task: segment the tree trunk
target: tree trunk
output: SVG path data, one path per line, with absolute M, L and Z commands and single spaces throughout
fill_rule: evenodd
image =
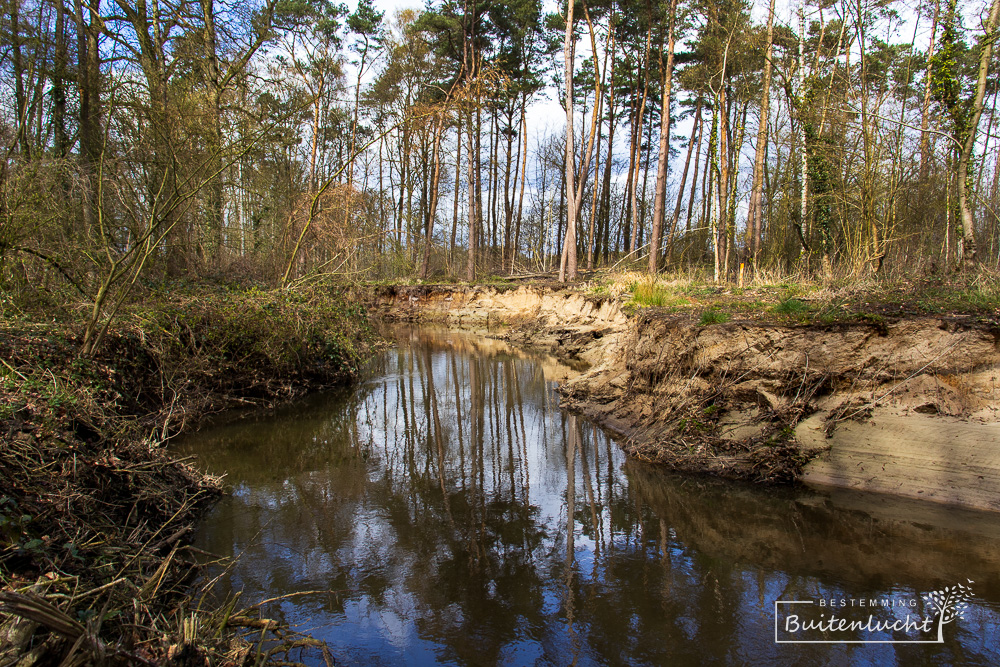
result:
M 440 172 L 440 150 L 442 139 L 445 116 L 445 112 L 441 110 L 435 123 L 434 130 L 432 152 L 432 171 L 429 196 L 430 200 L 427 208 L 425 225 L 426 229 L 423 255 L 420 272 L 420 279 L 425 280 L 428 276 L 430 251 L 433 238 L 433 227 L 437 208 Z
M 636 122 L 634 134 L 634 170 L 630 161 L 630 197 L 628 214 L 631 222 L 631 232 L 629 242 L 629 255 L 636 253 L 637 247 L 639 222 L 638 217 L 638 181 L 641 162 L 641 155 L 642 135 L 644 130 L 645 110 L 648 93 L 649 57 L 651 46 L 652 23 L 651 22 L 647 32 L 646 48 L 644 57 L 642 93 L 641 101 L 636 113 Z
M 720 282 L 722 274 L 722 250 L 720 245 L 719 220 L 716 214 L 714 197 L 709 195 L 708 202 L 713 253 L 714 282 Z M 712 130 L 709 147 L 709 163 L 707 171 L 711 172 L 714 177 L 720 172 L 719 165 L 719 150 L 718 146 L 720 106 L 718 96 L 716 96 L 713 105 L 713 113 Z
M 77 70 L 79 93 L 80 154 L 89 172 L 99 160 L 101 151 L 100 111 L 101 107 L 101 93 L 99 73 L 100 57 L 98 46 L 98 35 L 100 30 L 99 15 L 99 0 L 93 0 L 89 3 L 90 22 L 85 18 L 82 0 L 75 0 L 75 9 L 77 28 Z
M 668 239 L 667 243 L 668 253 L 672 256 L 675 235 L 683 200 L 692 155 L 695 148 L 695 142 L 701 121 L 702 99 L 700 96 L 696 103 L 694 121 L 692 127 L 692 132 L 689 141 L 689 146 L 687 151 L 680 184 L 668 234 Z M 697 179 L 697 173 L 694 178 Z
M 209 254 L 216 259 L 220 254 L 224 238 L 223 231 L 224 211 L 222 165 L 222 146 L 223 142 L 221 118 L 222 113 L 221 102 L 222 95 L 219 62 L 217 52 L 217 37 L 214 10 L 214 0 L 201 0 L 201 5 L 204 30 L 204 66 L 210 106 L 208 111 L 209 135 L 207 144 L 209 173 L 217 173 L 207 187 L 206 208 L 209 231 Z
M 661 115 L 658 158 L 649 256 L 648 270 L 651 275 L 656 275 L 659 269 L 661 249 L 661 241 L 665 212 L 666 186 L 669 156 L 670 110 L 675 38 L 675 14 L 678 0 L 671 0 L 668 21 L 668 38 L 666 63 L 663 70 Z M 661 51 L 661 68 L 663 66 Z
M 497 210 L 499 169 L 497 155 L 499 146 L 498 115 L 495 111 L 490 120 L 492 143 L 490 149 L 488 179 L 488 197 L 486 217 L 490 243 L 487 255 L 491 260 L 495 255 L 498 244 L 497 228 L 498 224 L 497 217 Z
M 459 197 L 461 177 L 462 128 L 461 114 L 459 114 L 459 120 L 457 128 L 456 141 L 455 181 L 454 190 L 453 215 L 453 221 L 450 241 L 449 256 L 449 275 L 452 275 L 457 232 L 459 216 Z
M 691 225 L 693 214 L 693 210 L 698 182 L 702 142 L 703 138 L 704 120 L 699 116 L 697 124 L 698 136 L 696 144 L 697 146 L 695 154 L 695 165 L 688 205 L 685 230 L 688 235 L 691 231 Z M 704 184 L 702 195 L 704 199 Z M 708 170 L 706 167 L 706 174 Z
M 959 204 L 961 216 L 961 244 L 960 258 L 964 269 L 971 268 L 977 259 L 977 249 L 973 215 L 969 198 L 969 164 L 975 147 L 979 124 L 983 110 L 986 86 L 992 57 L 993 47 L 1000 18 L 1000 0 L 993 0 L 984 36 L 980 42 L 981 49 L 978 66 L 977 82 L 972 107 L 972 115 L 959 157 L 957 173 Z
M 365 70 L 369 47 L 369 43 L 367 35 L 362 35 L 363 40 L 363 44 L 360 50 L 361 59 L 356 78 L 354 106 L 352 112 L 352 119 L 351 123 L 347 175 L 347 184 L 352 186 L 353 182 L 355 153 L 356 147 L 357 130 L 359 119 L 361 84 L 362 76 Z
M 566 217 L 566 196 L 567 192 L 566 183 L 566 160 L 564 151 L 563 156 L 563 160 L 560 171 L 559 204 L 555 212 L 556 216 L 556 244 L 553 248 L 553 255 L 555 256 L 557 251 L 560 263 L 562 259 L 562 250 L 564 243 L 564 235 L 565 227 L 563 223 Z
M 312 136 L 311 139 L 308 188 L 310 193 L 315 193 L 318 186 L 319 179 L 319 175 L 317 171 L 317 164 L 320 129 L 321 112 L 323 104 L 322 95 L 323 86 L 321 82 L 320 88 L 313 102 L 313 115 L 311 132 Z
M 508 134 L 507 138 L 503 201 L 504 207 L 504 223 L 503 246 L 501 256 L 501 271 L 506 265 L 506 260 L 510 251 L 513 231 L 514 203 L 517 187 L 517 173 L 520 163 L 520 154 L 515 161 L 513 143 L 515 134 L 513 128 L 513 109 L 511 109 L 507 119 Z M 511 177 L 512 165 L 515 172 L 513 176 L 514 190 L 511 192 Z M 518 141 L 518 154 L 520 150 L 520 141 Z
M 408 174 L 409 123 L 404 121 L 402 128 L 402 133 L 401 142 L 399 148 L 399 166 L 397 170 L 399 175 L 399 196 L 396 214 L 396 222 L 397 242 L 402 248 L 404 227 L 404 208 L 406 197 Z
M 601 195 L 601 204 L 598 214 L 598 220 L 599 224 L 595 250 L 595 256 L 600 260 L 603 253 L 603 261 L 607 264 L 609 260 L 609 251 L 611 208 L 611 192 L 612 188 L 611 177 L 611 169 L 614 159 L 614 143 L 616 120 L 616 107 L 613 89 L 609 101 L 609 121 L 608 146 L 604 166 L 603 181 Z M 611 61 L 611 71 L 609 75 L 610 80 L 614 81 L 614 57 Z
M 574 66 L 574 23 L 573 18 L 574 2 L 568 2 L 565 21 L 564 54 L 565 98 L 566 123 L 565 166 L 565 182 L 567 206 L 567 226 L 560 263 L 559 281 L 575 280 L 577 272 L 576 221 L 575 175 L 574 171 L 575 161 L 574 138 L 573 74 Z
M 483 247 L 486 243 L 485 216 L 483 210 L 482 183 L 482 150 L 482 125 L 481 100 L 477 99 L 476 116 L 476 123 L 474 133 L 474 160 L 476 167 L 474 175 L 475 191 L 475 203 L 477 238 L 477 249 Z
M 70 144 L 66 126 L 66 93 L 65 88 L 67 79 L 68 51 L 66 37 L 66 9 L 64 0 L 55 0 L 56 8 L 54 70 L 52 78 L 52 117 L 54 148 L 55 155 L 59 158 L 64 158 L 69 154 Z
M 79 155 L 82 180 L 82 203 L 84 223 L 88 230 L 96 228 L 96 203 L 94 199 L 96 188 L 93 180 L 101 152 L 100 112 L 101 106 L 99 68 L 100 58 L 98 47 L 97 32 L 100 24 L 95 24 L 95 11 L 99 11 L 100 0 L 93 0 L 90 4 L 90 23 L 86 21 L 82 0 L 75 0 L 74 6 L 77 38 L 77 83 L 79 99 L 78 117 Z
M 729 136 L 729 112 L 727 100 L 727 87 L 725 83 L 725 67 L 723 73 L 723 82 L 717 96 L 718 118 L 716 175 L 717 179 L 718 212 L 716 234 L 717 251 L 716 264 L 716 281 L 725 279 L 728 272 L 728 234 L 729 222 L 728 218 L 729 178 L 730 173 L 729 164 L 729 147 L 728 142 Z
M 516 219 L 513 245 L 510 260 L 510 274 L 513 275 L 520 241 L 523 207 L 526 179 L 528 147 L 528 138 L 526 120 L 526 114 L 527 96 L 522 100 L 521 113 L 521 131 L 523 140 L 522 157 L 522 163 L 520 175 L 521 180 Z M 542 188 L 543 195 L 544 197 L 544 188 Z
M 729 174 L 739 174 L 739 161 L 745 136 L 746 121 L 749 105 L 749 99 L 743 102 L 742 111 L 738 113 L 739 120 L 735 140 L 730 142 L 729 161 Z M 736 199 L 737 189 L 734 176 L 728 187 L 729 193 L 727 215 L 726 266 L 730 266 L 730 258 L 735 247 L 736 235 Z
M 596 150 L 597 158 L 595 162 L 594 179 L 595 183 L 592 189 L 592 197 L 589 221 L 589 233 L 587 241 L 587 270 L 593 269 L 595 236 L 595 229 L 597 225 L 598 217 L 597 209 L 598 203 L 597 173 L 599 168 L 600 146 L 602 135 L 602 125 L 605 96 L 603 92 L 608 72 L 608 57 L 609 51 L 605 49 L 604 62 L 604 68 L 600 84 L 595 86 L 595 90 L 598 100 L 595 106 L 594 119 L 596 126 Z M 613 51 L 613 31 L 612 38 L 611 50 Z M 595 71 L 595 84 L 597 80 Z M 609 160 L 611 155 L 609 151 Z
M 652 154 L 652 150 L 646 152 L 642 174 L 643 174 L 642 199 L 644 205 L 648 202 L 647 196 L 650 167 L 650 161 Z M 645 205 L 637 227 L 637 247 L 643 247 L 645 224 L 648 213 L 648 206 Z M 652 116 L 653 110 L 650 108 L 650 116 L 646 134 L 647 145 L 652 145 L 652 128 L 653 130 Z
M 749 248 L 751 259 L 751 266 L 755 267 L 760 248 L 762 229 L 762 206 L 764 159 L 767 147 L 773 48 L 774 20 L 775 0 L 770 0 L 768 17 L 762 94 L 751 190 L 748 214 Z
M 14 102 L 16 117 L 16 133 L 15 142 L 25 159 L 30 159 L 30 146 L 28 140 L 28 104 L 25 81 L 26 75 L 22 50 L 22 41 L 20 19 L 20 11 L 21 0 L 14 0 L 10 5 L 11 56 L 14 81 Z
M 476 178 L 478 171 L 474 135 L 478 133 L 472 123 L 472 116 L 470 112 L 469 129 L 467 133 L 468 147 L 468 160 L 469 164 L 468 173 L 468 253 L 466 271 L 466 278 L 469 283 L 474 282 L 476 275 L 476 261 L 478 228 L 477 223 Z
M 631 236 L 632 217 L 633 173 L 637 168 L 637 162 L 636 153 L 639 140 L 637 133 L 639 122 L 638 116 L 639 110 L 635 107 L 634 114 L 630 114 L 630 132 L 629 161 L 627 170 L 626 187 L 622 204 L 622 221 L 620 225 L 621 237 L 620 249 L 624 252 L 628 247 Z
M 930 111 L 933 85 L 932 64 L 936 44 L 937 30 L 940 13 L 940 0 L 935 0 L 930 40 L 928 48 L 926 63 L 927 69 L 921 114 L 920 167 L 919 174 L 920 178 L 921 198 L 929 177 L 931 152 L 929 127 L 930 121 Z
M 805 25 L 804 14 L 804 0 L 798 9 L 799 21 L 798 50 L 798 86 L 796 104 L 798 108 L 800 163 L 800 200 L 799 221 L 800 239 L 803 251 L 809 252 L 808 240 L 811 235 L 808 224 L 808 163 L 805 132 L 805 79 L 804 56 Z M 867 89 L 862 81 L 862 106 L 866 109 L 865 103 L 867 99 L 866 93 Z M 865 135 L 867 139 L 867 119 L 866 114 L 862 122 Z M 862 192 L 862 202 L 867 202 L 866 193 Z M 866 154 L 866 164 L 868 159 Z

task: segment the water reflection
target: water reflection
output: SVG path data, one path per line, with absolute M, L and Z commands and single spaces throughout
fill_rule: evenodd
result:
M 866 497 L 770 491 L 669 475 L 626 461 L 614 443 L 587 422 L 559 410 L 553 382 L 573 371 L 493 341 L 426 331 L 407 331 L 400 334 L 400 346 L 376 360 L 361 387 L 311 399 L 275 415 L 236 422 L 193 437 L 179 446 L 214 472 L 227 471 L 235 492 L 216 509 L 199 535 L 199 548 L 221 555 L 244 554 L 225 585 L 244 591 L 244 599 L 263 599 L 297 591 L 322 591 L 276 603 L 268 611 L 328 641 L 345 664 L 637 664 L 850 662 L 963 664 L 1000 662 L 992 637 L 998 625 L 1000 528 L 993 516 L 881 503 L 876 512 Z M 975 579 L 978 601 L 964 623 L 950 627 L 944 646 L 774 644 L 774 599 L 913 593 L 968 578 Z

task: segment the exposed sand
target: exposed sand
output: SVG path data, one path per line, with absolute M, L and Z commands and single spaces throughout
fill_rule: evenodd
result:
M 390 318 L 442 322 L 451 327 L 479 330 L 546 351 L 564 359 L 586 362 L 590 368 L 563 383 L 564 403 L 612 431 L 629 454 L 678 469 L 760 481 L 788 481 L 792 476 L 809 484 L 830 485 L 917 498 L 984 509 L 1000 510 L 1000 388 L 1000 332 L 951 318 L 920 317 L 877 325 L 861 323 L 826 326 L 783 326 L 747 320 L 700 327 L 691 317 L 645 310 L 628 317 L 614 300 L 586 296 L 571 290 L 525 287 L 506 291 L 483 287 L 386 287 L 379 297 Z

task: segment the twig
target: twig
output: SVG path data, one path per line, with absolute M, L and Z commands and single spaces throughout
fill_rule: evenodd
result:
M 80 594 L 75 595 L 73 599 L 75 600 L 79 600 L 90 596 L 96 594 L 113 587 L 121 583 L 131 583 L 127 577 L 119 577 L 110 582 Z
M 29 381 L 28 378 L 19 372 L 4 359 L 0 358 L 0 362 L 2 362 L 9 370 L 17 375 L 22 378 L 25 382 Z

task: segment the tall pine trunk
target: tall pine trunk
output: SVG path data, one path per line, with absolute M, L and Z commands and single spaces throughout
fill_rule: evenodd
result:
M 661 115 L 658 158 L 657 163 L 657 175 L 655 187 L 653 215 L 651 232 L 648 270 L 651 275 L 655 275 L 659 268 L 661 249 L 661 239 L 665 214 L 666 186 L 669 156 L 670 110 L 675 40 L 675 13 L 678 0 L 671 0 L 668 21 L 668 32 L 667 55 L 665 66 L 663 64 L 661 51 L 661 66 L 663 70 Z
M 959 205 L 961 218 L 960 258 L 963 268 L 970 269 L 977 259 L 977 245 L 974 226 L 974 219 L 969 198 L 970 181 L 969 166 L 976 143 L 979 125 L 983 110 L 986 86 L 991 63 L 994 42 L 997 38 L 997 29 L 1000 22 L 1000 0 L 993 0 L 986 26 L 985 34 L 980 42 L 980 52 L 975 93 L 972 102 L 972 114 L 959 155 L 957 174 Z
M 565 160 L 565 182 L 567 206 L 566 230 L 560 262 L 559 281 L 576 280 L 577 270 L 576 220 L 575 173 L 573 81 L 574 60 L 574 22 L 573 17 L 574 1 L 567 2 L 566 24 L 563 53 L 564 59 L 566 129 Z
M 763 83 L 758 130 L 748 214 L 749 247 L 751 266 L 755 267 L 760 248 L 762 231 L 762 204 L 764 173 L 764 160 L 767 146 L 773 49 L 774 19 L 775 0 L 770 0 L 767 27 Z
M 668 232 L 667 246 L 669 255 L 672 255 L 676 230 L 679 219 L 692 156 L 695 148 L 696 139 L 701 121 L 702 99 L 700 96 L 696 103 L 694 120 L 681 178 L 674 210 Z M 697 173 L 694 178 L 697 179 Z

